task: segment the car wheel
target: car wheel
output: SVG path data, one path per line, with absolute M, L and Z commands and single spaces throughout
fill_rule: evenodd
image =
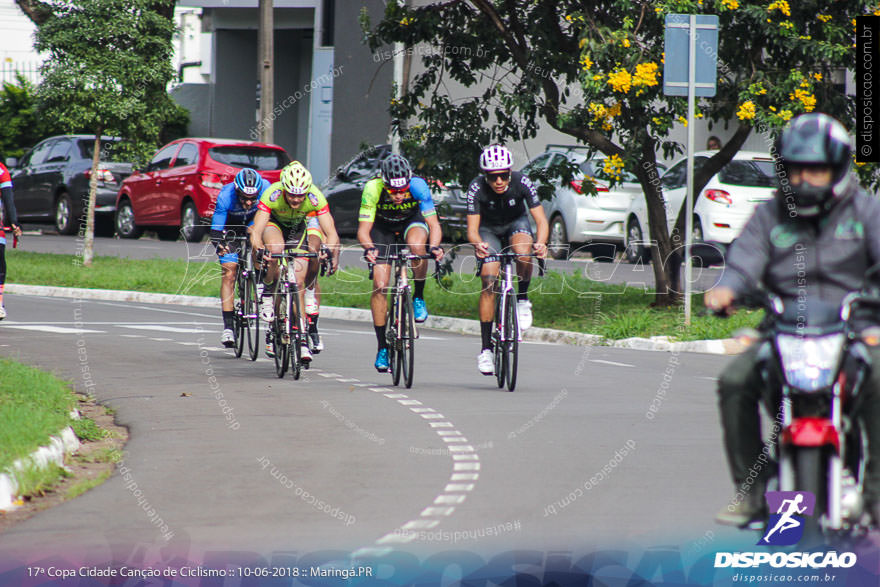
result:
M 636 218 L 632 218 L 628 221 L 627 228 L 627 238 L 625 250 L 625 256 L 628 262 L 635 264 L 645 260 L 646 256 L 646 248 L 641 244 L 644 240 L 643 233 L 640 224 Z
M 548 251 L 553 258 L 559 260 L 563 260 L 569 258 L 571 246 L 568 239 L 566 226 L 562 216 L 557 214 L 552 218 L 549 230 L 548 247 Z
M 71 198 L 66 192 L 62 192 L 58 197 L 55 204 L 55 227 L 60 234 L 65 235 L 72 235 L 76 230 L 76 226 L 72 202 Z
M 135 222 L 135 217 L 132 206 L 129 200 L 123 200 L 120 204 L 117 210 L 115 220 L 116 233 L 122 238 L 131 239 L 135 239 L 140 237 L 143 231 Z
M 699 217 L 695 215 L 693 218 L 692 233 L 692 239 L 693 247 L 691 251 L 692 261 L 692 265 L 695 267 L 702 267 L 710 265 L 699 254 L 699 249 L 698 245 L 702 244 L 704 241 L 702 226 Z
M 205 228 L 202 224 L 199 217 L 195 205 L 190 201 L 186 201 L 183 206 L 181 213 L 181 230 L 184 239 L 188 242 L 200 242 L 205 234 Z

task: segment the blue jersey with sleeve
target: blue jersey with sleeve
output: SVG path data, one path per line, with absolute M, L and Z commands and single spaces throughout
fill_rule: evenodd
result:
M 217 198 L 211 226 L 211 231 L 222 231 L 228 226 L 244 226 L 252 222 L 258 208 L 254 204 L 249 210 L 245 210 L 237 198 L 234 182 L 223 186 Z M 264 191 L 272 184 L 263 178 L 257 196 L 257 201 Z

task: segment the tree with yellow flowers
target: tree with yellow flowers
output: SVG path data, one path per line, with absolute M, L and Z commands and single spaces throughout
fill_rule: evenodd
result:
M 464 182 L 475 175 L 478 151 L 488 143 L 534 137 L 541 122 L 606 155 L 605 172 L 614 178 L 624 167 L 633 171 L 640 181 L 647 201 L 658 305 L 678 303 L 681 291 L 677 251 L 682 250 L 685 214 L 681 210 L 670 235 L 656 170 L 658 151 L 666 157 L 683 152 L 684 146 L 668 138 L 673 124 L 685 122 L 686 98 L 663 96 L 662 85 L 665 16 L 671 12 L 719 15 L 718 90 L 715 98 L 699 100 L 698 113 L 716 124 L 733 124 L 737 128 L 731 140 L 695 174 L 695 194 L 734 156 L 750 134 L 756 131 L 767 137 L 768 151 L 778 130 L 794 115 L 815 110 L 827 112 L 853 128 L 853 97 L 843 94 L 843 71 L 854 64 L 854 17 L 877 10 L 876 2 L 852 0 L 790 2 L 783 0 L 672 0 L 595 2 L 566 0 L 454 0 L 413 7 L 388 2 L 383 20 L 373 26 L 362 12 L 362 24 L 371 50 L 397 40 L 420 56 L 424 68 L 389 107 L 402 132 L 408 152 L 429 172 L 441 168 L 455 171 Z M 874 166 L 866 165 L 857 169 L 866 181 L 874 174 Z M 557 169 L 562 176 L 573 170 Z

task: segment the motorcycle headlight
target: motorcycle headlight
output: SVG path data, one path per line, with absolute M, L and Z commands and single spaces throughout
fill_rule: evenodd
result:
M 798 389 L 806 391 L 814 391 L 828 387 L 832 384 L 838 367 L 845 339 L 844 333 L 837 333 L 818 337 L 805 337 L 793 335 L 781 334 L 777 335 L 776 341 L 781 360 L 785 378 L 789 385 Z

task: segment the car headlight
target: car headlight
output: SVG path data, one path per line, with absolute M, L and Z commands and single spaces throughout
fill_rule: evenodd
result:
M 828 387 L 832 384 L 839 362 L 845 339 L 844 333 L 837 333 L 818 337 L 805 337 L 794 335 L 782 334 L 776 335 L 776 342 L 781 360 L 785 378 L 789 385 L 798 389 L 806 391 L 814 391 Z

